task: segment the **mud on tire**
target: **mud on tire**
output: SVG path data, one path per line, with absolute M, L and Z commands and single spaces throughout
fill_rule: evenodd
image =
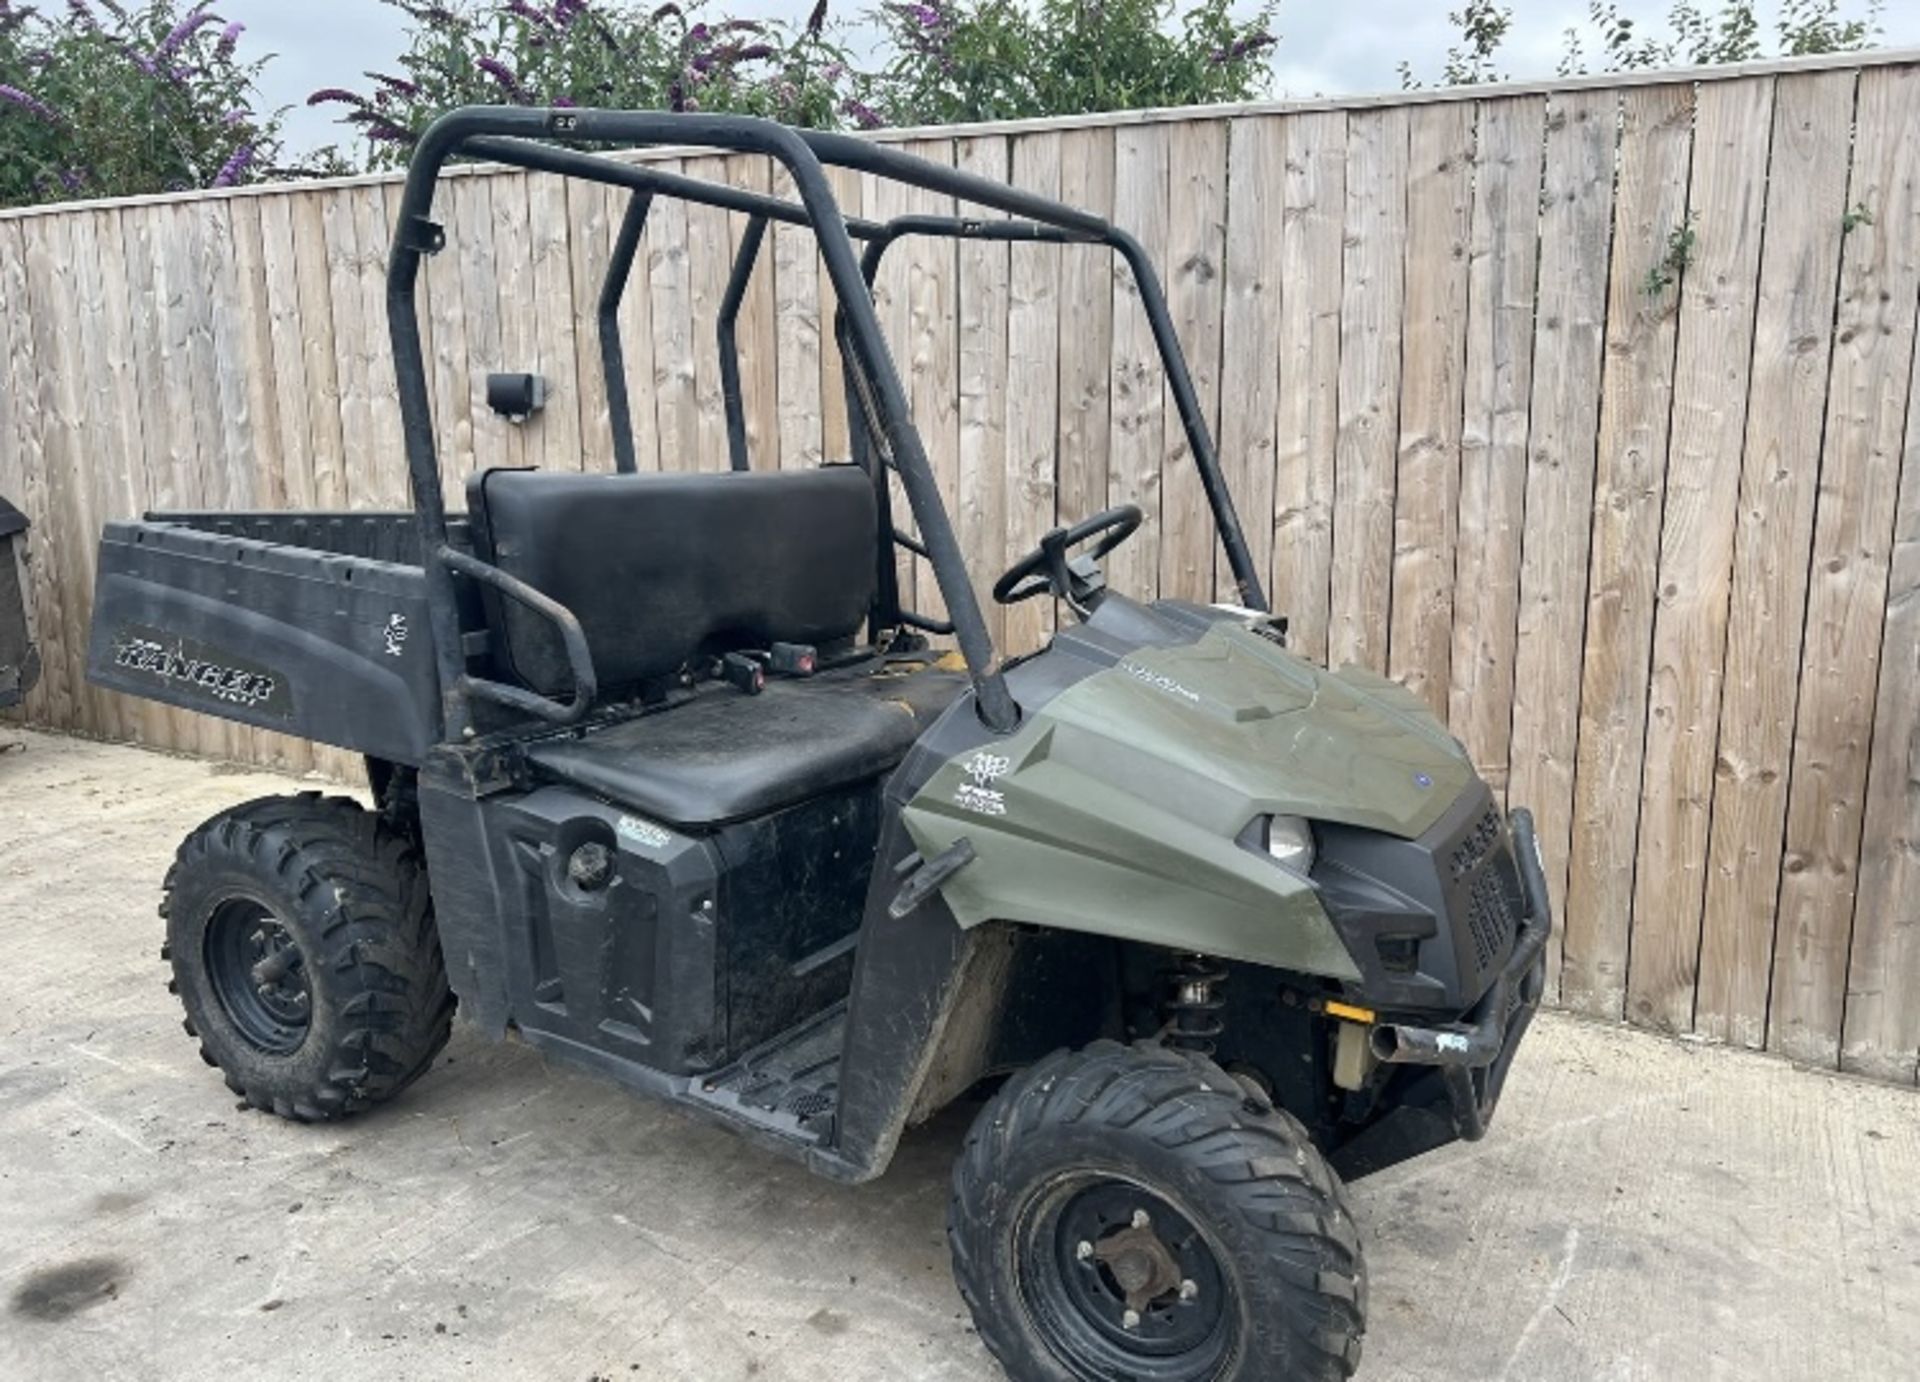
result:
M 352 800 L 310 793 L 259 799 L 215 816 L 185 838 L 166 877 L 160 910 L 168 936 L 162 954 L 174 971 L 169 987 L 185 1006 L 187 1034 L 200 1038 L 202 1056 L 248 1104 L 300 1122 L 337 1118 L 390 1098 L 426 1070 L 448 1039 L 455 1000 L 449 990 L 422 860 L 413 842 Z
M 1155 1045 L 1102 1041 L 1078 1052 L 1057 1052 L 1010 1080 L 978 1116 L 956 1167 L 948 1228 L 956 1278 L 983 1341 L 1016 1382 L 1062 1382 L 1111 1378 L 1344 1382 L 1359 1364 L 1365 1311 L 1365 1285 L 1359 1238 L 1342 1186 L 1297 1122 L 1202 1057 Z M 1128 1214 L 1165 1241 L 1147 1240 L 1151 1253 L 1126 1260 L 1146 1228 L 1128 1234 Z M 1115 1297 L 1131 1281 L 1132 1301 Z

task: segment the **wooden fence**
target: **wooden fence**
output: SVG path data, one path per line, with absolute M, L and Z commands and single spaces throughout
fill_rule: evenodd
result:
M 1920 53 L 1600 81 L 914 133 L 907 149 L 1107 214 L 1141 238 L 1160 270 L 1257 557 L 1307 656 L 1365 665 L 1403 680 L 1446 717 L 1494 784 L 1535 811 L 1563 924 L 1551 957 L 1557 998 L 1570 1008 L 1912 1082 L 1920 1056 L 1920 417 L 1909 418 L 1920 259 Z M 102 519 L 182 506 L 399 507 L 408 503 L 381 295 L 396 184 L 365 179 L 310 188 L 42 210 L 0 217 L 0 487 L 35 517 L 33 590 L 48 667 L 27 713 L 41 723 L 226 756 L 337 770 L 339 755 L 97 692 L 81 678 L 94 536 Z M 933 460 L 982 583 L 1050 526 L 1123 500 L 1143 504 L 1149 522 L 1111 563 L 1120 588 L 1207 597 L 1222 589 L 1222 564 L 1132 281 L 1098 250 L 913 241 L 895 250 L 875 294 Z M 449 481 L 480 465 L 606 466 L 611 455 L 591 311 L 621 197 L 542 176 L 482 172 L 452 179 L 438 208 L 453 243 L 428 274 L 428 348 Z M 726 464 L 712 328 L 741 216 L 657 203 L 625 323 L 641 465 L 688 469 Z M 843 452 L 846 425 L 818 260 L 804 231 L 776 229 L 743 313 L 745 404 L 755 465 L 806 465 Z M 479 392 L 490 369 L 538 369 L 557 384 L 547 411 L 525 428 L 492 417 Z M 841 204 L 870 218 L 948 209 L 938 197 L 842 174 Z M 684 173 L 781 190 L 753 158 L 668 157 Z M 993 615 L 1006 646 L 1033 646 L 1053 616 L 1038 602 Z

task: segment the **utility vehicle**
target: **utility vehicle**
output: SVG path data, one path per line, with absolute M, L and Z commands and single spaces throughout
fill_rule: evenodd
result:
M 171 513 L 105 527 L 89 660 L 99 684 L 363 753 L 377 809 L 313 795 L 259 799 L 218 815 L 187 838 L 163 887 L 168 959 L 190 1031 L 246 1102 L 293 1119 L 332 1119 L 390 1098 L 430 1066 L 457 1003 L 473 1023 L 727 1127 L 842 1182 L 879 1176 L 905 1129 L 970 1091 L 988 1091 L 954 1172 L 949 1233 L 958 1283 L 987 1346 L 1017 1378 L 1320 1379 L 1349 1376 L 1359 1360 L 1368 1282 L 1341 1181 L 1484 1129 L 1540 993 L 1548 901 L 1527 815 L 1504 813 L 1459 746 L 1411 694 L 1360 670 L 1326 671 L 1293 655 L 1261 589 L 1154 271 L 1133 236 L 1099 217 L 859 139 L 722 115 L 471 108 L 442 117 L 417 144 L 390 254 L 388 307 L 413 513 Z M 999 660 L 876 318 L 869 287 L 888 247 L 911 235 L 1044 243 L 1121 256 L 1135 278 L 1239 597 L 1231 606 L 1136 600 L 1106 586 L 1099 562 L 1142 522 L 1126 504 L 1052 531 L 992 586 L 997 600 L 1058 599 L 1073 616 L 1037 655 Z M 443 165 L 457 154 L 631 189 L 598 308 L 616 471 L 489 470 L 469 480 L 463 517 L 443 499 L 414 296 L 422 261 L 446 243 L 430 212 Z M 651 203 L 668 196 L 724 207 L 747 218 L 718 322 L 731 471 L 637 474 L 617 312 Z M 749 469 L 733 335 L 744 288 L 770 223 L 811 228 L 839 303 L 852 458 L 798 473 Z M 593 150 L 668 143 L 765 155 L 785 167 L 799 196 L 790 202 L 628 163 Z M 1006 215 L 843 219 L 823 164 L 932 190 Z M 931 567 L 944 618 L 902 607 L 898 548 Z M 918 535 L 896 529 L 895 475 Z

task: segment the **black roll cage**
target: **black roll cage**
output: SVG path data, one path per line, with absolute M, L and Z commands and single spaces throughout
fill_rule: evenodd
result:
M 617 470 L 637 470 L 618 316 L 652 200 L 664 195 L 746 214 L 749 218 L 734 259 L 717 326 L 730 462 L 735 471 L 748 466 L 736 333 L 738 314 L 770 221 L 812 228 L 838 303 L 834 328 L 842 351 L 853 457 L 872 476 L 893 542 L 929 561 L 950 617 L 940 621 L 899 607 L 892 545 L 876 542 L 879 590 L 874 619 L 955 637 L 969 672 L 981 719 L 994 731 L 1009 732 L 1020 722 L 961 552 L 874 309 L 871 288 L 888 247 L 909 235 L 1029 243 L 1106 245 L 1129 264 L 1243 605 L 1263 612 L 1268 608 L 1157 276 L 1136 238 L 1096 216 L 1012 187 L 844 134 L 799 130 L 755 117 L 610 110 L 468 107 L 441 116 L 422 136 L 410 161 L 390 255 L 387 306 L 403 435 L 418 521 L 443 711 L 450 739 L 474 737 L 473 699 L 492 701 L 559 724 L 578 721 L 592 705 L 597 685 L 584 633 L 573 613 L 524 582 L 450 544 L 415 294 L 421 257 L 445 248 L 445 233 L 429 214 L 444 165 L 459 155 L 626 188 L 633 192 L 614 243 L 598 304 L 598 323 Z M 488 585 L 557 625 L 573 671 L 574 693 L 565 703 L 470 672 L 455 575 Z M 788 170 L 799 204 L 542 141 L 626 146 L 681 145 L 768 156 Z M 882 223 L 842 217 L 822 165 L 851 169 L 954 197 L 1019 219 L 993 220 L 913 213 Z M 917 540 L 892 525 L 886 471 L 898 474 L 920 535 Z M 852 240 L 867 246 L 856 261 Z

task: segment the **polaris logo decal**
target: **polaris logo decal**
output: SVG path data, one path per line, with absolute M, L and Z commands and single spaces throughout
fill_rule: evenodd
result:
M 978 814 L 1003 817 L 1007 811 L 1004 794 L 993 786 L 1012 766 L 1008 757 L 983 751 L 976 753 L 961 766 L 971 780 L 961 782 L 956 788 L 954 798 L 956 805 Z
M 281 718 L 291 717 L 291 697 L 283 680 L 269 670 L 193 640 L 138 626 L 127 626 L 116 635 L 113 660 L 116 667 L 154 679 L 171 688 L 204 696 L 228 705 Z
M 405 614 L 395 612 L 390 614 L 383 631 L 385 652 L 388 656 L 399 657 L 403 655 L 404 646 L 409 635 L 409 627 Z
M 1199 704 L 1202 698 L 1199 693 L 1181 684 L 1170 677 L 1137 663 L 1125 661 L 1119 664 L 1123 670 L 1136 679 L 1164 693 L 1194 704 Z

